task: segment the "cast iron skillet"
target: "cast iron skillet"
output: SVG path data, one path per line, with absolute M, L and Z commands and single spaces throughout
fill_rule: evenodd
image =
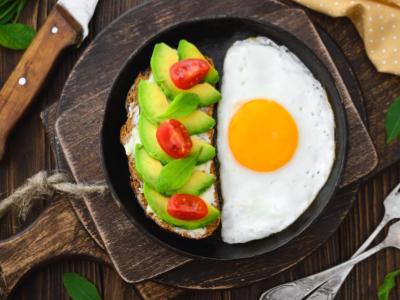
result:
M 133 222 L 148 235 L 173 250 L 190 257 L 220 260 L 231 260 L 254 257 L 274 250 L 284 245 L 304 231 L 313 221 L 318 222 L 317 218 L 332 197 L 337 187 L 345 161 L 347 140 L 347 129 L 345 112 L 331 75 L 311 50 L 300 41 L 290 34 L 267 22 L 262 23 L 248 19 L 219 16 L 214 18 L 200 19 L 175 25 L 160 32 L 151 39 L 146 41 L 139 49 L 132 49 L 133 53 L 127 60 L 113 83 L 106 106 L 105 116 L 101 133 L 101 142 L 104 171 L 114 197 L 121 205 L 123 209 Z M 216 231 L 211 237 L 198 241 L 186 239 L 165 231 L 156 225 L 152 220 L 148 219 L 136 200 L 129 183 L 130 178 L 127 159 L 123 148 L 119 141 L 119 130 L 126 120 L 125 98 L 138 73 L 148 68 L 154 44 L 160 42 L 165 42 L 171 46 L 176 47 L 180 39 L 186 39 L 194 43 L 207 55 L 213 58 L 217 68 L 222 75 L 223 60 L 227 50 L 235 41 L 259 35 L 268 37 L 277 43 L 286 46 L 299 57 L 326 89 L 335 115 L 336 127 L 336 158 L 330 177 L 310 207 L 293 224 L 283 231 L 263 239 L 242 244 L 230 245 L 221 241 L 220 229 Z

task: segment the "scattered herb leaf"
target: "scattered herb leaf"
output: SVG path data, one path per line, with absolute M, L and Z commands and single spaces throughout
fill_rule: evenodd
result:
M 35 30 L 31 27 L 27 25 L 15 23 L 16 24 L 6 24 L 0 25 L 0 45 L 4 47 L 16 50 L 22 50 L 27 48 L 36 34 Z
M 102 300 L 95 286 L 85 278 L 76 273 L 65 273 L 63 277 L 63 282 L 69 296 L 74 300 Z
M 389 298 L 390 291 L 394 288 L 396 284 L 395 281 L 396 277 L 400 275 L 400 269 L 395 271 L 394 271 L 387 274 L 384 279 L 383 283 L 379 286 L 378 291 L 378 299 L 381 300 L 388 300 Z
M 400 137 L 400 97 L 397 97 L 394 102 L 390 105 L 385 118 L 385 126 L 387 138 L 387 144 L 391 143 L 394 140 L 399 137 Z

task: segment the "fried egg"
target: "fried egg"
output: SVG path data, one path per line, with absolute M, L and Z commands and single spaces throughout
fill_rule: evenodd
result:
M 335 158 L 335 126 L 334 115 L 325 90 L 305 65 L 289 50 L 283 46 L 279 46 L 266 37 L 258 37 L 235 42 L 228 50 L 224 59 L 222 89 L 222 99 L 218 108 L 217 146 L 220 165 L 220 180 L 223 199 L 222 220 L 222 240 L 228 243 L 241 243 L 263 238 L 283 230 L 295 221 L 311 204 L 329 177 Z

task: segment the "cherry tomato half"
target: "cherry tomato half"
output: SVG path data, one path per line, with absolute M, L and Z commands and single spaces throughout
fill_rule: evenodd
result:
M 158 142 L 163 150 L 170 156 L 174 158 L 182 158 L 188 155 L 192 148 L 192 141 L 188 132 L 185 126 L 180 122 L 174 119 L 171 119 L 162 123 L 161 123 L 157 130 L 156 135 Z
M 178 62 L 171 66 L 170 71 L 170 75 L 173 82 L 178 88 L 184 89 L 188 89 L 194 86 L 202 81 L 207 74 L 210 68 L 210 64 L 206 60 L 202 59 L 186 59 Z
M 178 219 L 187 220 L 197 220 L 202 218 L 206 216 L 208 212 L 207 206 L 203 199 L 199 197 L 187 194 L 174 194 L 169 200 L 167 206 L 167 210 L 170 215 Z

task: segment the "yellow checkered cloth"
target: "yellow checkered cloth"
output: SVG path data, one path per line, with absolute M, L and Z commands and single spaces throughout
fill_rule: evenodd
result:
M 370 59 L 376 67 L 378 71 L 400 75 L 400 0 L 306 0 L 292 0 L 316 11 L 326 14 L 333 17 L 345 16 L 349 17 L 357 29 L 364 42 L 367 53 Z

